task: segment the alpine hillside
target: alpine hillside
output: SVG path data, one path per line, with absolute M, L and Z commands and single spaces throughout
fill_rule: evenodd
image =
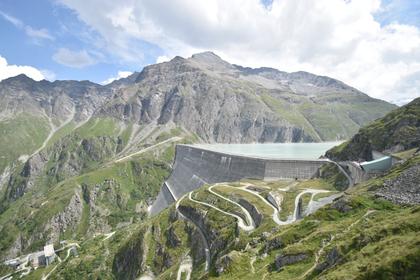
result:
M 152 220 L 148 216 L 148 211 L 164 182 L 171 173 L 177 143 L 317 142 L 350 138 L 363 126 L 397 108 L 396 106 L 373 98 L 337 80 L 304 72 L 288 73 L 269 68 L 252 69 L 230 64 L 211 52 L 204 52 L 188 58 L 176 57 L 168 62 L 147 66 L 140 72 L 104 86 L 87 81 L 35 81 L 23 75 L 0 81 L 0 261 L 29 255 L 49 243 L 58 245 L 64 240 L 83 243 L 79 259 L 91 259 L 81 264 L 57 269 L 57 278 L 68 279 L 75 270 L 88 275 L 105 275 L 109 278 L 133 278 L 147 272 L 157 275 L 173 272 L 179 256 L 193 257 L 194 264 L 204 265 L 201 245 L 188 255 L 185 250 L 201 234 L 192 225 L 179 219 L 173 206 Z M 227 246 L 226 253 L 233 248 L 240 250 L 249 239 L 242 239 L 238 244 L 239 228 L 217 228 L 212 236 L 216 248 L 212 252 L 210 269 L 214 275 L 223 244 Z M 308 182 L 289 186 L 287 211 L 293 211 L 293 197 L 308 187 Z M 313 183 L 334 195 L 342 189 L 334 185 L 333 180 L 322 179 Z M 184 199 L 179 206 L 192 215 L 204 213 L 198 207 L 191 209 L 191 200 Z M 265 219 L 255 235 L 261 234 L 273 226 L 272 221 Z M 223 223 L 203 221 L 211 232 L 213 226 L 221 227 L 226 223 L 235 224 L 226 218 Z M 139 255 L 150 238 L 156 240 L 146 255 Z M 37 270 L 27 276 L 37 279 L 51 268 Z M 205 186 L 193 195 L 197 200 L 210 186 Z M 264 188 L 277 188 L 284 185 L 268 185 L 256 182 Z M 116 243 L 108 247 L 98 247 L 115 239 Z M 222 186 L 217 192 L 223 193 L 232 186 Z M 264 208 L 265 215 L 269 215 L 272 208 Z M 238 197 L 246 199 L 243 192 L 238 191 Z M 155 253 L 160 258 L 150 259 Z M 96 258 L 109 258 L 108 262 Z
M 268 181 L 249 179 L 205 185 L 183 196 L 175 203 L 154 217 L 148 217 L 146 208 L 156 195 L 160 185 L 170 171 L 174 145 L 166 141 L 176 135 L 178 142 L 194 142 L 199 140 L 183 131 L 170 130 L 154 140 L 161 144 L 151 146 L 132 156 L 111 160 L 90 170 L 51 185 L 33 185 L 32 190 L 16 200 L 0 215 L 2 256 L 19 256 L 25 266 L 14 271 L 8 266 L 0 266 L 1 276 L 30 279 L 78 279 L 82 278 L 103 279 L 418 279 L 420 272 L 418 264 L 420 260 L 420 225 L 420 151 L 416 143 L 418 138 L 397 138 L 401 131 L 415 131 L 419 129 L 418 99 L 361 128 L 356 136 L 344 144 L 329 151 L 345 160 L 351 160 L 352 154 L 346 153 L 347 145 L 353 144 L 358 136 L 369 130 L 370 137 L 383 134 L 394 136 L 386 146 L 373 146 L 380 152 L 398 146 L 398 152 L 392 154 L 400 160 L 389 170 L 349 188 L 343 187 L 340 170 L 331 168 L 321 170 L 322 176 L 306 180 L 286 180 Z M 45 240 L 58 246 L 57 255 L 61 260 L 34 270 L 27 266 L 29 253 L 42 247 Z M 73 151 L 82 158 L 90 155 L 89 149 L 81 153 Z M 84 137 L 92 139 L 93 135 L 83 133 Z M 46 165 L 54 166 L 53 160 Z

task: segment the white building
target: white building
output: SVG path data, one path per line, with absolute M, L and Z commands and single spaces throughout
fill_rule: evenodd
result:
M 54 244 L 49 244 L 45 246 L 44 245 L 44 249 L 45 263 L 47 266 L 53 262 L 55 258 L 55 251 L 53 245 Z

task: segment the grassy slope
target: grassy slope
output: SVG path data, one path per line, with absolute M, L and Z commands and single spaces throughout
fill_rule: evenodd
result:
M 206 222 L 217 234 L 219 242 L 228 242 L 217 255 L 228 254 L 233 261 L 226 271 L 220 276 L 216 277 L 215 267 L 216 257 L 212 261 L 212 268 L 208 278 L 228 279 L 300 279 L 415 279 L 420 273 L 417 265 L 420 259 L 420 226 L 418 222 L 420 218 L 420 206 L 398 206 L 386 201 L 376 198 L 368 191 L 378 185 L 384 180 L 396 176 L 412 165 L 420 163 L 420 158 L 416 157 L 397 167 L 384 177 L 373 179 L 346 192 L 346 204 L 350 210 L 345 212 L 331 206 L 324 207 L 313 214 L 296 223 L 281 227 L 275 226 L 269 219 L 265 219 L 266 226 L 262 225 L 261 229 L 248 234 L 236 231 L 236 223 L 234 219 L 221 215 L 218 211 L 184 200 L 180 205 L 191 206 L 206 212 Z M 128 279 L 143 273 L 141 263 L 148 265 L 155 275 L 159 275 L 158 279 L 172 279 L 176 273 L 182 257 L 187 253 L 191 254 L 192 242 L 190 233 L 193 225 L 177 219 L 171 213 L 172 207 L 144 223 L 133 225 L 117 231 L 116 235 L 105 243 L 101 241 L 102 237 L 89 238 L 84 241 L 78 258 L 71 258 L 65 263 L 60 265 L 55 278 L 60 279 L 75 279 L 76 275 L 92 275 L 92 278 L 113 279 L 116 275 L 115 261 L 124 259 L 127 266 L 125 270 L 127 274 L 117 274 L 119 279 Z M 284 266 L 282 270 L 276 271 L 273 264 L 277 255 L 290 255 L 304 253 L 307 258 L 294 264 Z M 323 180 L 300 182 L 297 188 L 330 188 L 330 184 Z M 338 260 L 325 270 L 312 269 L 326 262 L 328 254 L 334 250 L 338 252 Z M 181 243 L 175 247 L 168 246 L 167 229 L 173 227 Z M 253 185 L 272 188 L 285 187 L 285 182 L 263 182 L 252 180 Z M 203 279 L 203 259 L 193 270 L 194 279 Z M 232 195 L 241 195 L 240 190 L 235 194 L 228 192 L 228 187 L 217 187 L 217 191 Z M 280 247 L 269 248 L 270 240 L 281 240 Z M 166 252 L 171 260 L 167 267 L 161 252 Z M 207 193 L 206 186 L 197 191 L 197 197 L 203 198 L 202 194 Z M 147 244 L 146 260 L 141 261 L 145 244 Z M 272 233 L 267 239 L 262 237 L 264 231 Z M 317 262 L 315 256 L 320 252 L 320 257 Z M 240 186 L 240 182 L 232 185 Z M 264 208 L 263 213 L 269 210 Z
M 408 104 L 391 112 L 382 118 L 376 120 L 370 124 L 360 129 L 358 133 L 350 140 L 338 146 L 333 148 L 327 152 L 327 156 L 334 159 L 345 160 L 356 160 L 360 158 L 370 160 L 370 154 L 371 150 L 376 150 L 381 151 L 392 148 L 396 145 L 400 145 L 404 151 L 420 146 L 420 98 L 417 98 Z
M 12 119 L 0 121 L 0 174 L 3 172 L 4 168 L 14 161 L 17 160 L 20 155 L 28 155 L 40 147 L 49 134 L 50 128 L 48 122 L 45 118 L 22 114 Z
M 136 212 L 136 205 L 147 201 L 156 196 L 164 179 L 169 175 L 169 166 L 165 162 L 145 157 L 140 159 L 116 164 L 64 181 L 40 193 L 36 190 L 29 192 L 0 215 L 0 224 L 4 226 L 1 231 L 1 252 L 11 245 L 19 232 L 22 236 L 27 238 L 36 231 L 42 232 L 43 228 L 53 216 L 61 212 L 69 202 L 75 191 L 83 184 L 90 191 L 99 185 L 99 198 L 94 204 L 108 211 L 107 220 L 108 224 L 114 227 L 120 222 L 126 222 L 133 218 L 135 222 L 144 219 L 144 214 Z M 82 221 L 79 226 L 77 232 L 69 232 L 62 238 L 77 237 L 82 238 L 86 232 L 89 224 L 95 222 L 89 220 L 89 207 L 84 207 Z M 40 239 L 31 246 L 30 250 L 44 244 L 46 240 Z M 112 178 L 113 184 L 108 183 Z M 45 206 L 40 206 L 45 202 Z
M 419 159 L 415 158 L 401 166 L 398 166 L 382 179 L 371 180 L 349 192 L 347 196 L 349 205 L 352 209 L 348 212 L 341 212 L 329 206 L 325 207 L 314 214 L 297 223 L 277 229 L 269 239 L 279 238 L 283 244 L 281 248 L 270 251 L 266 257 L 260 252 L 265 252 L 265 242 L 259 242 L 256 246 L 234 252 L 234 261 L 227 273 L 222 275 L 221 279 L 255 279 L 255 277 L 264 275 L 269 279 L 289 279 L 307 275 L 303 278 L 344 279 L 385 279 L 400 278 L 413 279 L 420 275 L 417 265 L 420 258 L 420 251 L 418 246 L 420 242 L 419 232 L 420 206 L 405 207 L 394 205 L 389 202 L 374 198 L 367 190 L 373 183 L 386 178 L 395 177 L 408 167 L 419 163 Z M 311 270 L 315 262 L 315 254 L 319 252 L 323 243 L 328 242 L 332 236 L 336 237 L 322 251 L 318 264 L 325 262 L 327 254 L 336 248 L 340 255 L 338 262 L 325 271 Z M 296 254 L 303 253 L 308 256 L 304 261 L 284 267 L 280 272 L 272 270 L 275 256 L 279 254 Z M 303 182 L 300 187 L 319 187 L 320 181 L 311 182 Z M 248 237 L 241 234 L 241 243 L 245 244 L 258 235 L 252 234 Z M 250 260 L 256 256 L 256 260 L 251 267 Z
M 379 103 L 367 102 L 353 96 L 346 97 L 345 101 L 342 96 L 339 102 L 335 102 L 336 98 L 333 93 L 329 93 L 324 96 L 316 98 L 316 102 L 310 101 L 305 98 L 301 98 L 294 101 L 297 103 L 290 103 L 290 99 L 296 99 L 296 95 L 290 95 L 274 96 L 267 93 L 262 93 L 261 98 L 266 105 L 282 118 L 293 124 L 304 129 L 306 134 L 316 141 L 322 141 L 342 139 L 347 139 L 356 133 L 360 126 L 364 125 L 392 110 L 395 106 L 385 103 Z
M 46 223 L 65 208 L 77 189 L 84 186 L 88 192 L 99 186 L 99 194 L 100 198 L 96 201 L 97 205 L 108 212 L 105 220 L 112 228 L 122 222 L 137 221 L 144 219 L 144 211 L 146 206 L 146 201 L 150 202 L 157 194 L 163 181 L 169 174 L 171 164 L 175 153 L 174 144 L 168 146 L 164 146 L 155 151 L 151 151 L 123 162 L 106 164 L 107 157 L 102 163 L 81 156 L 84 154 L 76 154 L 84 165 L 79 176 L 72 177 L 67 175 L 54 178 L 47 174 L 43 174 L 36 180 L 35 185 L 24 196 L 13 203 L 0 215 L 0 252 L 4 252 L 12 245 L 19 233 L 26 239 L 34 232 L 42 232 Z M 111 119 L 100 118 L 91 120 L 82 126 L 74 130 L 74 124 L 70 124 L 58 132 L 47 145 L 47 149 L 54 149 L 54 143 L 67 139 L 64 148 L 66 157 L 75 151 L 82 139 L 94 139 L 98 137 L 115 137 L 119 134 L 125 146 L 131 133 L 131 125 L 127 125 L 121 130 L 119 125 Z M 83 238 L 87 231 L 90 224 L 96 223 L 89 218 L 91 212 L 85 200 L 84 205 L 82 219 L 76 231 L 69 231 L 61 238 Z M 63 158 L 55 154 L 46 165 L 46 170 L 60 165 Z M 34 243 L 24 251 L 41 248 L 44 243 L 45 239 L 37 237 Z M 168 132 L 161 137 L 172 137 Z M 176 128 L 173 132 L 179 136 L 179 132 Z M 40 205 L 47 202 L 44 207 Z M 57 161 L 53 158 L 57 156 Z

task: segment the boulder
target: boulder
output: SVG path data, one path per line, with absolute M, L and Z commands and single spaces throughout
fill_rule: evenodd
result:
M 281 255 L 277 255 L 274 264 L 275 268 L 278 272 L 280 270 L 285 266 L 290 265 L 301 261 L 307 258 L 308 257 L 306 254 L 302 253 L 297 253 L 299 254 Z

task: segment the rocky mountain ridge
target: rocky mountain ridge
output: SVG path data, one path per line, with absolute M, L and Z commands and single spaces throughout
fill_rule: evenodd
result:
M 148 124 L 154 121 L 164 124 L 170 121 L 190 129 L 204 140 L 212 142 L 289 142 L 337 140 L 326 131 L 324 116 L 320 121 L 311 118 L 314 110 L 320 106 L 332 126 L 339 138 L 343 139 L 354 133 L 356 128 L 380 116 L 395 107 L 385 102 L 373 99 L 357 90 L 329 77 L 318 76 L 305 72 L 288 73 L 269 68 L 252 69 L 230 64 L 211 52 L 204 52 L 187 59 L 176 57 L 170 61 L 145 67 L 141 73 L 135 73 L 127 78 L 116 81 L 106 86 L 102 86 L 86 81 L 58 81 L 51 83 L 47 81 L 35 82 L 22 75 L 0 82 L 0 95 L 4 98 L 0 105 L 3 118 L 25 111 L 48 116 L 58 123 L 68 119 L 73 113 L 75 122 L 83 121 L 95 115 L 110 116 L 139 124 Z M 359 112 L 355 109 L 349 112 L 340 107 L 350 103 L 356 108 L 359 103 L 365 106 L 371 106 L 371 112 Z M 334 120 L 334 116 L 342 114 L 351 124 L 339 124 L 340 119 Z
M 154 121 L 160 124 L 171 122 L 189 129 L 206 142 L 242 143 L 257 142 L 300 142 L 344 139 L 356 132 L 358 127 L 380 116 L 395 107 L 382 101 L 371 98 L 357 90 L 348 86 L 341 82 L 327 77 L 318 76 L 305 72 L 288 73 L 268 68 L 252 69 L 230 64 L 213 53 L 205 52 L 188 58 L 176 57 L 170 61 L 145 67 L 140 74 L 136 73 L 129 80 L 135 79 L 135 83 L 123 89 L 101 110 L 101 114 L 147 124 Z M 371 110 L 361 110 L 367 107 Z

